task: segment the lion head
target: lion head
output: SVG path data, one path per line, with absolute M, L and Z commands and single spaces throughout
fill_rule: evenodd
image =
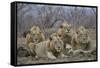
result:
M 44 40 L 44 36 L 42 32 L 38 26 L 33 26 L 30 30 L 30 32 L 33 38 L 33 42 L 40 42 Z
M 63 33 L 69 33 L 71 29 L 71 24 L 69 24 L 65 22 L 59 27 L 62 29 Z
M 63 50 L 63 46 L 64 44 L 60 37 L 56 35 L 55 37 L 55 35 L 51 35 L 49 39 L 50 43 L 49 42 L 50 48 L 51 50 L 55 52 L 61 52 Z
M 79 45 L 76 47 L 83 49 L 84 50 L 88 50 L 89 46 L 90 48 L 90 44 L 91 40 L 90 42 L 89 32 L 86 28 L 82 27 L 79 27 L 78 31 L 77 29 L 78 33 L 77 31 L 75 36 L 74 37 L 75 42 L 74 40 L 73 44 L 75 47 L 75 45 Z
M 80 43 L 87 43 L 89 39 L 89 37 L 88 30 L 83 27 L 81 27 L 78 29 L 77 36 L 79 38 L 77 38 Z

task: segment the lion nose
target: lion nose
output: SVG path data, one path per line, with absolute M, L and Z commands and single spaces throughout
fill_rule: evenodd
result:
M 37 40 L 36 38 L 35 40 Z
M 67 30 L 70 31 L 70 29 Z
M 57 48 L 60 49 L 60 47 Z
M 82 39 L 85 40 L 85 38 Z

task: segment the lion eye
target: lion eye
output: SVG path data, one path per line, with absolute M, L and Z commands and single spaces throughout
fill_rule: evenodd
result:
M 61 37 L 61 35 L 58 36 Z

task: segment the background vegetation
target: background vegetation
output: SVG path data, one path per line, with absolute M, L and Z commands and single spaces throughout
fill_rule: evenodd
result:
M 95 29 L 96 27 L 96 8 L 90 7 L 85 7 L 69 6 L 64 6 L 48 5 L 44 5 L 28 4 L 23 4 L 19 3 L 17 6 L 18 20 L 18 36 L 21 36 L 23 32 L 28 30 L 34 25 L 35 25 L 39 26 L 44 33 L 46 37 L 48 35 L 48 31 L 50 33 L 51 31 L 51 33 L 56 31 L 56 30 L 63 21 L 67 21 L 72 24 L 72 28 L 75 29 L 81 25 L 85 26 L 86 28 L 90 28 Z

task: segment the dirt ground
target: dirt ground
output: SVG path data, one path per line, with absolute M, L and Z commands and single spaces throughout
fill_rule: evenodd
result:
M 30 56 L 28 57 L 16 57 L 19 59 L 17 61 L 18 65 L 25 64 L 33 64 L 46 63 L 50 63 L 63 62 L 67 62 L 80 61 L 85 61 L 92 60 L 96 60 L 96 56 L 95 55 L 93 56 L 92 54 L 92 57 L 78 57 L 80 56 L 75 57 L 63 58 L 59 58 L 55 60 L 41 59 L 39 59 L 37 60 Z

